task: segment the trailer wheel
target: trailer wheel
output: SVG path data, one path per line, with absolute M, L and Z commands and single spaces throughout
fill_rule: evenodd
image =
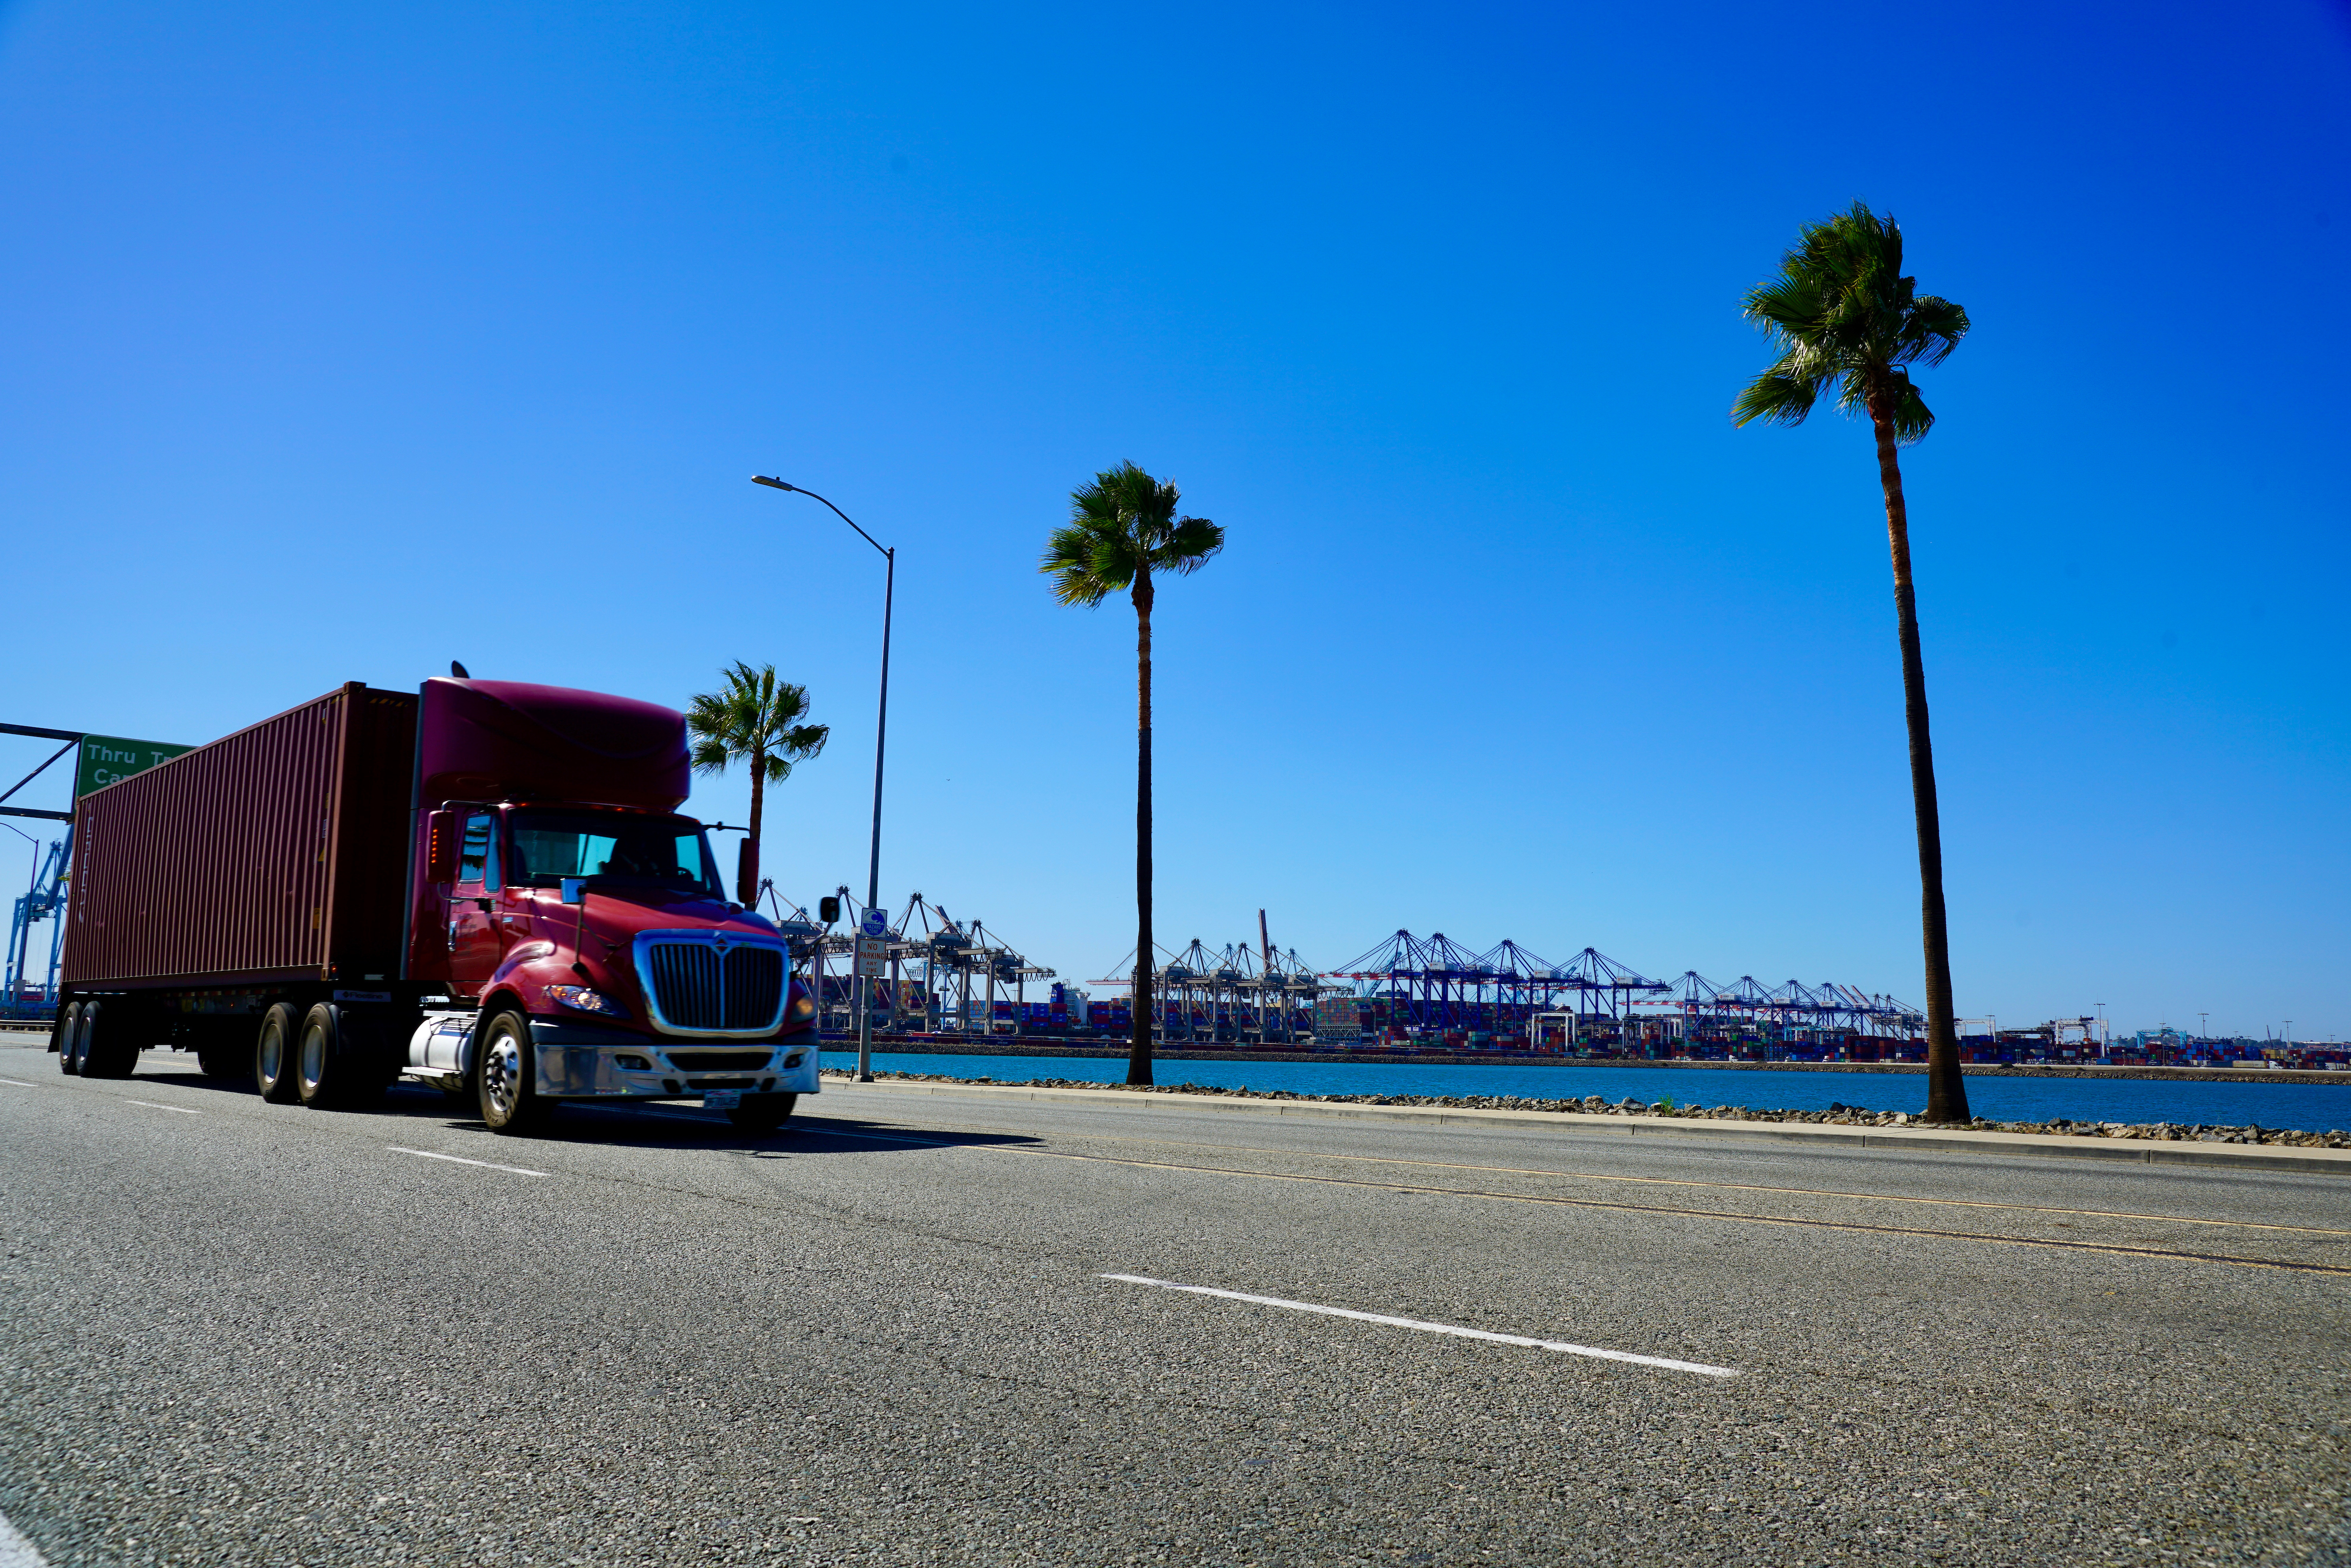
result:
M 78 1035 L 79 1045 L 77 1070 L 83 1077 L 117 1079 L 133 1076 L 141 1051 L 140 1032 L 145 1021 L 138 1010 L 118 998 L 110 1008 L 95 1000 L 86 1005 Z
M 254 1076 L 262 1099 L 272 1103 L 293 1103 L 298 1097 L 298 1084 L 296 1068 L 300 1018 L 290 1003 L 274 1003 L 263 1016 L 256 1040 Z
M 53 1048 L 59 1054 L 61 1073 L 73 1076 L 78 1073 L 79 1055 L 78 1035 L 84 1004 L 77 1001 L 69 1004 L 60 1015 L 55 1033 Z
M 494 1133 L 526 1136 L 540 1130 L 553 1105 L 537 1092 L 535 1052 L 527 1019 L 508 1010 L 496 1015 L 482 1032 L 475 1073 L 482 1118 Z
M 737 1128 L 762 1133 L 774 1131 L 790 1116 L 796 1105 L 797 1094 L 792 1093 L 745 1094 L 739 1105 L 726 1113 L 729 1120 Z
M 348 1014 L 335 1004 L 321 1002 L 311 1007 L 302 1020 L 294 1071 L 297 1095 L 302 1103 L 312 1109 L 354 1108 L 381 1092 L 383 1085 L 372 1020 Z

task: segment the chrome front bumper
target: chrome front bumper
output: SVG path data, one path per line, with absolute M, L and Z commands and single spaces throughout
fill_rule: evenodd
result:
M 545 1096 L 566 1098 L 695 1098 L 713 1089 L 737 1089 L 754 1093 L 820 1093 L 818 1033 L 811 1029 L 788 1040 L 754 1042 L 668 1040 L 536 1017 L 530 1020 L 537 1067 L 537 1092 Z M 713 1066 L 694 1059 L 715 1056 L 747 1059 Z

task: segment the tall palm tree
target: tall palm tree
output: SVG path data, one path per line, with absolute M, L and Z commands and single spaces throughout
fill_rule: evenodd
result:
M 1782 357 L 1746 388 L 1733 405 L 1733 423 L 1802 423 L 1823 392 L 1834 388 L 1843 411 L 1867 415 L 1875 433 L 1894 574 L 1922 890 L 1922 925 L 1928 1029 L 1928 1121 L 1966 1121 L 1970 1117 L 1958 1052 L 1949 955 L 1937 796 L 1898 448 L 1922 439 L 1934 421 L 1910 378 L 1909 366 L 1942 363 L 1970 329 L 1968 316 L 1956 302 L 1916 293 L 1916 278 L 1902 275 L 1903 242 L 1896 224 L 1857 201 L 1851 209 L 1803 228 L 1797 245 L 1783 256 L 1779 276 L 1748 292 L 1745 317 L 1763 330 Z
M 1138 617 L 1138 775 L 1136 844 L 1137 940 L 1133 987 L 1133 1033 L 1127 1082 L 1152 1084 L 1153 961 L 1152 748 L 1152 615 L 1155 596 L 1154 575 L 1189 575 L 1223 549 L 1225 529 L 1211 521 L 1176 515 L 1180 491 L 1127 461 L 1071 493 L 1070 522 L 1052 532 L 1040 563 L 1060 603 L 1092 607 L 1116 591 L 1128 592 Z
M 735 759 L 748 763 L 751 785 L 747 836 L 738 862 L 737 897 L 747 905 L 755 903 L 758 888 L 759 851 L 765 785 L 788 779 L 794 763 L 817 757 L 829 738 L 829 727 L 800 722 L 810 708 L 806 687 L 779 681 L 772 664 L 755 668 L 739 660 L 722 673 L 725 684 L 719 691 L 693 696 L 685 717 L 692 738 L 691 761 L 696 771 L 722 774 Z

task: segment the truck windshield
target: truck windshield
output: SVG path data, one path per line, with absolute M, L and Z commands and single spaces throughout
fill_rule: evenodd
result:
M 724 897 L 716 864 L 699 824 L 676 817 L 635 818 L 591 812 L 562 813 L 523 811 L 514 814 L 511 828 L 512 862 L 508 880 L 518 886 L 556 887 L 566 877 L 588 877 L 608 885 L 664 888 Z

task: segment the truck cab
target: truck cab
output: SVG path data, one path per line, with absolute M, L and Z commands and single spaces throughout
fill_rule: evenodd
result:
M 475 1075 L 473 1046 L 491 1044 L 487 1024 L 502 1014 L 519 1014 L 528 1038 L 506 1041 L 522 1105 L 495 1104 L 496 1083 L 484 1087 L 486 1117 L 495 1128 L 530 1114 L 529 1100 L 700 1097 L 752 1122 L 788 1096 L 818 1092 L 815 1007 L 807 988 L 792 977 L 789 943 L 769 921 L 727 898 L 702 823 L 653 809 L 528 801 L 449 801 L 426 817 L 427 865 L 415 967 L 438 971 L 446 1001 L 428 1010 L 413 1035 L 404 1073 L 461 1091 Z
M 685 727 L 677 711 L 618 696 L 513 683 L 435 678 L 420 692 L 410 934 L 405 979 L 424 989 L 402 1072 L 478 1096 L 485 1119 L 496 1131 L 524 1131 L 561 1099 L 697 1098 L 744 1125 L 772 1127 L 789 1114 L 797 1094 L 819 1092 L 815 1001 L 793 975 L 789 943 L 767 918 L 727 897 L 703 824 L 678 812 L 688 786 Z

